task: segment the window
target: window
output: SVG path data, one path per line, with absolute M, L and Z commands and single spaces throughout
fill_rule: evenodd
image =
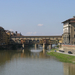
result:
M 74 37 L 75 39 L 75 34 Z

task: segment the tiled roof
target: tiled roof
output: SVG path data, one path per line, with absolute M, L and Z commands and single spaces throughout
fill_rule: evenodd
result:
M 71 18 L 62 22 L 63 23 L 64 23 L 68 21 L 70 22 L 68 23 L 75 23 L 75 18 Z
M 70 21 L 70 23 L 75 23 L 75 21 Z

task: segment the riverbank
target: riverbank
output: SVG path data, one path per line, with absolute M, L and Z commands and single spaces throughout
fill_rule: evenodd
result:
M 75 56 L 65 54 L 59 53 L 58 52 L 57 53 L 58 49 L 52 49 L 46 53 L 49 55 L 54 56 L 58 59 L 60 60 L 58 61 L 70 63 L 74 63 L 75 65 Z M 55 51 L 56 50 L 56 53 Z

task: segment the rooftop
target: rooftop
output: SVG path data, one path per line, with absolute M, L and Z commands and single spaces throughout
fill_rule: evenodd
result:
M 12 38 L 16 38 L 14 37 L 19 38 L 46 38 L 49 37 L 47 38 L 51 37 L 54 38 L 52 37 L 56 37 L 59 38 L 57 37 L 61 38 L 63 36 L 60 35 L 58 36 L 12 36 Z
M 0 26 L 0 30 L 4 30 L 4 28 Z
M 64 21 L 62 23 L 68 22 L 71 23 L 75 23 L 75 15 L 74 17 Z

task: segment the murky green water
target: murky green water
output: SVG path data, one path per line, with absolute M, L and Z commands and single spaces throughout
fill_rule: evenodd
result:
M 39 48 L 38 50 L 42 50 L 41 52 L 31 52 L 31 50 L 35 50 L 34 47 L 26 47 L 23 51 L 19 50 L 14 51 L 12 50 L 8 51 L 4 50 L 0 50 L 0 75 L 75 75 L 75 66 L 74 64 L 64 63 L 63 63 L 59 61 L 54 57 L 50 56 L 47 56 L 45 52 L 46 52 L 43 48 L 43 51 L 41 47 L 41 49 Z

